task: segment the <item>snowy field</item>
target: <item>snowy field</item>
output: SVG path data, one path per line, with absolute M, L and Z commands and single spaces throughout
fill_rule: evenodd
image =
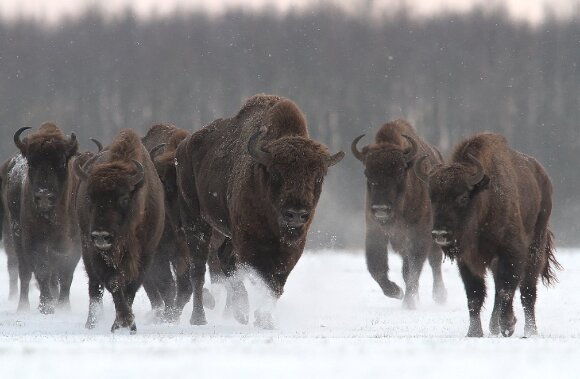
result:
M 424 377 L 501 378 L 511 376 L 517 378 L 580 377 L 580 251 L 560 250 L 557 255 L 564 268 L 559 274 L 560 283 L 549 289 L 541 287 L 537 303 L 538 337 L 523 340 L 523 315 L 518 296 L 516 307 L 518 323 L 512 338 L 490 337 L 487 329 L 492 303 L 488 297 L 482 320 L 488 335 L 481 339 L 464 338 L 469 323 L 465 296 L 456 266 L 448 261 L 444 262 L 444 279 L 449 292 L 448 304 L 438 307 L 431 299 L 431 272 L 427 264 L 421 282 L 421 301 L 417 311 L 403 310 L 399 301 L 385 298 L 366 270 L 363 254 L 340 252 L 306 253 L 290 277 L 276 313 L 277 329 L 270 331 L 240 325 L 222 316 L 225 293 L 220 291 L 216 309 L 207 313 L 208 325 L 197 328 L 189 325 L 191 302 L 186 308 L 179 325 L 153 325 L 146 322 L 149 303 L 142 289 L 138 294 L 134 306 L 138 331 L 133 337 L 124 331 L 112 335 L 109 331 L 114 315 L 114 308 L 110 294 L 105 294 L 105 318 L 94 331 L 84 329 L 88 304 L 86 276 L 80 265 L 74 279 L 71 298 L 72 313 L 43 316 L 35 309 L 38 302 L 38 289 L 31 290 L 32 311 L 28 314 L 15 314 L 16 302 L 7 301 L 7 276 L 4 253 L 0 254 L 0 378 L 76 377 L 81 378 L 219 378 L 224 377 L 281 378 Z M 401 284 L 400 258 L 391 257 L 392 278 Z M 256 298 L 255 292 L 250 285 L 250 301 Z

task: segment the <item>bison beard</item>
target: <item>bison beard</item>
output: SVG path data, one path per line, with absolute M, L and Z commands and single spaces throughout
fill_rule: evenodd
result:
M 304 116 L 292 101 L 275 96 L 258 95 L 249 99 L 234 118 L 217 120 L 195 133 L 180 144 L 176 152 L 178 185 L 181 216 L 188 244 L 192 253 L 193 311 L 190 323 L 198 325 L 207 323 L 202 303 L 203 286 L 210 239 L 221 242 L 218 253 L 220 265 L 227 279 L 228 304 L 237 320 L 244 324 L 248 322 L 248 298 L 238 267 L 246 266 L 256 271 L 266 283 L 274 299 L 281 295 L 288 276 L 301 255 L 319 196 L 323 180 L 329 166 L 338 163 L 345 154 L 341 152 L 331 156 L 325 147 L 309 138 Z M 268 328 L 273 326 L 271 314 L 275 301 L 255 311 L 256 325 Z
M 442 162 L 439 152 L 420 138 L 410 124 L 403 120 L 396 120 L 383 125 L 376 134 L 375 143 L 364 147 L 361 152 L 357 148 L 357 143 L 364 135 L 356 138 L 351 145 L 352 154 L 364 164 L 367 181 L 366 202 L 366 230 L 365 251 L 368 270 L 373 278 L 380 286 L 386 296 L 399 299 L 403 298 L 403 306 L 409 309 L 415 309 L 420 275 L 424 262 L 428 258 L 433 274 L 433 299 L 439 303 L 445 302 L 447 294 L 442 278 L 441 270 L 442 254 L 441 250 L 431 239 L 432 220 L 428 189 L 426 185 L 420 181 L 410 169 L 419 155 L 427 154 L 431 163 L 438 164 Z M 400 287 L 389 279 L 388 254 L 387 248 L 389 241 L 395 251 L 403 256 L 403 276 L 406 288 L 404 294 Z
M 163 191 L 161 184 L 149 155 L 136 133 L 130 130 L 125 130 L 120 133 L 108 149 L 88 160 L 83 166 L 75 165 L 76 173 L 80 180 L 78 192 L 77 211 L 81 233 L 82 255 L 89 281 L 90 304 L 86 327 L 93 328 L 97 322 L 102 309 L 103 287 L 112 293 L 117 315 L 110 331 L 123 327 L 129 327 L 132 333 L 136 332 L 132 304 L 136 293 L 152 260 L 158 243 L 164 228 L 164 212 Z
M 51 123 L 44 123 L 37 131 L 21 139 L 21 134 L 29 128 L 21 128 L 14 134 L 14 143 L 21 152 L 5 162 L 1 169 L 4 242 L 9 259 L 11 278 L 11 287 L 15 289 L 16 276 L 15 271 L 17 264 L 20 281 L 20 296 L 18 311 L 27 311 L 30 307 L 28 295 L 31 276 L 33 272 L 40 286 L 39 311 L 46 314 L 55 312 L 55 301 L 58 297 L 58 305 L 66 309 L 70 308 L 69 293 L 75 268 L 80 258 L 79 241 L 71 198 L 74 186 L 71 171 L 71 163 L 77 154 L 78 144 L 75 136 L 66 137 L 57 126 Z
M 486 295 L 485 274 L 488 268 L 492 271 L 495 284 L 495 299 L 490 324 L 490 333 L 511 336 L 514 332 L 516 321 L 513 310 L 513 299 L 515 291 L 519 286 L 525 317 L 524 333 L 527 337 L 536 334 L 535 306 L 538 279 L 541 275 L 546 285 L 555 280 L 552 269 L 560 267 L 554 256 L 553 236 L 548 227 L 552 206 L 552 185 L 543 167 L 533 158 L 511 149 L 504 137 L 489 132 L 472 137 L 458 145 L 449 163 L 428 173 L 420 169 L 421 160 L 416 164 L 417 176 L 429 184 L 434 217 L 433 237 L 447 255 L 456 259 L 466 292 L 470 321 L 468 336 L 479 337 L 483 335 L 480 313 Z

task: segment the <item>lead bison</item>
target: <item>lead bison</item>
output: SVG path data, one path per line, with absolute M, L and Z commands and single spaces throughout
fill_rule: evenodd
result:
M 70 308 L 69 294 L 75 268 L 80 258 L 80 249 L 73 205 L 70 195 L 75 185 L 71 164 L 78 148 L 78 143 L 73 132 L 68 138 L 54 123 L 43 123 L 37 131 L 21 139 L 21 134 L 30 127 L 21 128 L 14 134 L 14 142 L 20 152 L 3 164 L 0 175 L 2 179 L 1 193 L 4 212 L 2 223 L 5 248 L 9 257 L 17 257 L 17 263 L 20 280 L 20 297 L 18 307 L 19 312 L 29 310 L 29 284 L 33 272 L 40 287 L 40 299 L 38 307 L 41 313 L 47 314 L 54 313 L 57 297 L 59 307 Z M 16 280 L 15 272 L 12 272 L 11 281 Z M 11 268 L 16 267 L 15 262 L 11 262 Z M 15 289 L 15 282 L 10 286 Z
M 328 167 L 338 163 L 344 156 L 343 151 L 331 156 L 325 146 L 309 138 L 304 116 L 292 101 L 275 96 L 257 95 L 248 100 L 234 118 L 219 119 L 195 133 L 180 144 L 176 153 L 179 195 L 186 236 L 193 255 L 191 275 L 193 286 L 193 310 L 190 322 L 196 325 L 205 324 L 206 320 L 202 302 L 202 292 L 210 239 L 218 234 L 224 241 L 218 251 L 221 266 L 228 280 L 228 290 L 234 316 L 241 323 L 248 323 L 248 306 L 247 293 L 236 271 L 239 266 L 248 266 L 254 269 L 265 282 L 273 296 L 271 303 L 255 312 L 256 324 L 262 327 L 273 327 L 271 312 L 275 301 L 282 293 L 287 278 L 302 254 L 308 229 L 311 223 Z
M 495 283 L 495 301 L 490 323 L 490 332 L 495 335 L 501 332 L 505 337 L 513 334 L 516 321 L 513 310 L 514 291 L 519 287 L 525 316 L 525 336 L 536 335 L 535 306 L 538 279 L 540 275 L 546 285 L 555 281 L 553 269 L 560 267 L 554 256 L 553 236 L 548 227 L 552 206 L 552 186 L 549 178 L 541 164 L 531 157 L 510 148 L 503 136 L 486 132 L 467 139 L 456 147 L 449 164 L 436 168 L 429 173 L 421 166 L 423 158 L 416 163 L 417 176 L 429 184 L 434 217 L 433 238 L 440 245 L 447 256 L 457 260 L 467 296 L 470 321 L 468 336 L 479 337 L 483 335 L 480 317 L 480 311 L 486 295 L 486 288 L 484 278 L 487 268 L 491 269 Z
M 126 130 L 120 133 L 108 148 L 82 165 L 75 165 L 75 171 L 80 180 L 77 202 L 77 210 L 81 235 L 83 260 L 88 277 L 90 302 L 86 328 L 94 328 L 102 307 L 103 286 L 112 294 L 116 312 L 116 317 L 111 329 L 112 332 L 121 327 L 128 327 L 132 332 L 136 332 L 132 304 L 136 293 L 153 258 L 154 253 L 164 228 L 164 212 L 163 189 L 148 152 L 142 144 L 139 137 L 134 131 Z
M 445 302 L 447 293 L 442 278 L 441 270 L 442 254 L 441 250 L 431 239 L 432 215 L 427 185 L 419 180 L 411 169 L 418 156 L 427 154 L 430 164 L 438 164 L 443 161 L 437 150 L 422 140 L 408 122 L 403 120 L 396 120 L 383 125 L 376 134 L 374 143 L 364 147 L 361 152 L 357 148 L 357 143 L 364 135 L 357 137 L 350 147 L 355 157 L 365 165 L 365 175 L 367 179 L 366 204 L 366 234 L 365 247 L 367 266 L 371 275 L 381 288 L 386 296 L 400 299 L 404 297 L 403 305 L 411 310 L 415 308 L 419 279 L 424 262 L 428 258 L 433 274 L 433 297 L 436 302 L 441 303 Z M 387 246 L 389 242 L 395 251 L 402 255 L 403 259 L 402 271 L 406 289 L 404 293 L 399 286 L 389 279 Z

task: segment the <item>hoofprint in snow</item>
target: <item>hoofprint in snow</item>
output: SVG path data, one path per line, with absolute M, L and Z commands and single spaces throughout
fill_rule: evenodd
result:
M 84 329 L 88 304 L 87 279 L 81 264 L 77 269 L 71 292 L 72 313 L 43 316 L 36 310 L 38 291 L 31 285 L 31 313 L 16 314 L 17 301 L 7 301 L 8 283 L 4 254 L 0 252 L 0 378 L 68 377 L 73 375 L 84 378 L 179 377 L 195 378 L 248 377 L 303 378 L 340 377 L 465 377 L 474 378 L 505 377 L 578 377 L 580 365 L 580 251 L 560 249 L 557 256 L 565 270 L 557 274 L 561 282 L 551 289 L 540 287 L 537 305 L 539 336 L 523 340 L 523 314 L 519 298 L 515 305 L 518 322 L 513 338 L 490 337 L 486 326 L 486 337 L 479 339 L 464 338 L 469 324 L 465 293 L 455 263 L 444 261 L 443 272 L 449 295 L 448 304 L 436 306 L 431 298 L 431 271 L 427 264 L 421 277 L 420 302 L 417 311 L 404 310 L 399 301 L 386 298 L 367 272 L 362 252 L 327 251 L 305 254 L 290 277 L 276 312 L 277 328 L 271 331 L 240 325 L 222 315 L 226 292 L 218 285 L 211 289 L 219 296 L 216 309 L 207 313 L 208 326 L 189 326 L 191 303 L 186 307 L 179 325 L 147 324 L 149 302 L 142 289 L 137 295 L 134 307 L 138 332 L 133 336 L 126 331 L 111 334 L 109 330 L 114 317 L 114 307 L 110 295 L 106 292 L 104 318 L 95 330 Z M 488 279 L 488 297 L 481 321 L 487 326 L 492 306 L 493 284 Z M 391 277 L 401 285 L 400 259 L 391 256 Z M 260 291 L 248 283 L 253 314 Z

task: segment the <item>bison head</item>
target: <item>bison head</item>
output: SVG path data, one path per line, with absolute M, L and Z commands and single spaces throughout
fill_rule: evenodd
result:
M 360 152 L 357 147 L 357 143 L 365 135 L 361 135 L 352 142 L 351 147 L 354 156 L 365 165 L 365 175 L 367 179 L 367 200 L 373 217 L 381 224 L 386 224 L 394 219 L 394 215 L 402 211 L 407 177 L 409 170 L 412 166 L 417 153 L 418 147 L 414 139 L 408 136 L 402 135 L 409 143 L 409 147 L 405 148 L 391 144 L 377 144 L 364 147 Z
M 258 164 L 264 186 L 267 188 L 267 200 L 273 208 L 283 239 L 287 241 L 295 241 L 304 235 L 310 223 L 321 192 L 322 184 L 328 168 L 340 162 L 345 154 L 341 151 L 331 156 L 326 147 L 310 139 L 298 136 L 283 137 L 275 140 L 261 143 L 258 142 L 261 132 L 257 131 L 249 140 L 247 147 L 249 153 Z
M 430 173 L 424 172 L 422 164 L 425 157 L 420 158 L 415 167 L 416 174 L 423 181 L 428 183 L 433 214 L 433 228 L 432 233 L 434 241 L 442 247 L 452 247 L 462 240 L 462 231 L 467 229 L 476 221 L 477 209 L 474 202 L 478 195 L 489 187 L 489 178 L 485 173 L 483 166 L 480 161 L 471 154 L 467 154 L 468 163 L 455 163 L 439 167 Z
M 96 165 L 89 174 L 84 167 L 90 167 L 97 155 L 83 166 L 75 165 L 75 171 L 80 180 L 87 181 L 89 206 L 89 227 L 91 238 L 95 247 L 102 251 L 109 251 L 115 243 L 118 237 L 124 234 L 130 224 L 132 204 L 134 203 L 135 192 L 140 188 L 144 178 L 144 172 L 143 165 L 136 160 L 105 163 Z
M 28 180 L 34 205 L 37 211 L 44 215 L 48 215 L 53 210 L 60 199 L 66 195 L 66 183 L 69 160 L 77 153 L 78 143 L 74 132 L 67 138 L 53 123 L 43 123 L 38 131 L 23 139 L 19 138 L 23 132 L 31 128 L 27 127 L 20 128 L 14 135 L 14 142 L 28 163 Z

